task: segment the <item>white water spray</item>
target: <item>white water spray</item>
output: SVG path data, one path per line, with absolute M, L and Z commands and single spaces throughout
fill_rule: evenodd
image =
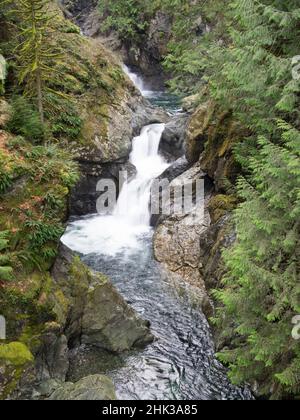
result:
M 62 239 L 63 242 L 70 248 L 83 254 L 96 253 L 100 253 L 110 255 L 115 255 L 121 252 L 137 249 L 144 234 L 150 232 L 150 218 L 151 216 L 149 206 L 152 182 L 157 177 L 169 166 L 163 158 L 158 154 L 161 137 L 165 126 L 164 124 L 153 124 L 143 128 L 140 136 L 133 139 L 133 148 L 130 158 L 130 162 L 137 168 L 137 173 L 135 177 L 124 184 L 116 206 L 112 215 L 106 216 L 97 215 L 71 223 Z
M 151 98 L 156 94 L 159 92 L 155 92 L 147 88 L 142 77 L 135 73 L 131 71 L 129 67 L 125 65 L 123 65 L 123 70 L 143 96 L 147 98 Z

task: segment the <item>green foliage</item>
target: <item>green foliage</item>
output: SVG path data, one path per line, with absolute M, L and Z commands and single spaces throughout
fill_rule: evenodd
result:
M 233 350 L 223 352 L 220 357 L 231 365 L 231 377 L 236 382 L 258 379 L 262 382 L 266 380 L 267 386 L 277 380 L 276 392 L 278 396 L 285 392 L 296 393 L 300 391 L 300 374 L 299 343 L 291 337 L 292 317 L 300 313 L 299 253 L 300 247 L 300 187 L 300 132 L 280 121 L 280 126 L 283 130 L 281 145 L 275 145 L 264 137 L 260 137 L 258 141 L 259 148 L 256 156 L 250 159 L 249 166 L 252 175 L 247 179 L 241 178 L 238 184 L 240 197 L 244 200 L 235 213 L 235 220 L 238 236 L 236 244 L 223 255 L 229 271 L 224 281 L 225 288 L 216 295 L 226 307 L 226 315 L 225 319 L 223 309 L 219 310 L 219 322 L 225 336 L 232 333 L 232 329 L 243 337 L 242 344 Z M 293 373 L 293 379 L 288 383 L 287 372 Z
M 10 187 L 12 184 L 12 177 L 10 173 L 7 170 L 4 160 L 1 159 L 1 151 L 0 154 L 0 195 L 5 193 Z
M 48 223 L 48 224 L 43 221 L 35 220 L 27 220 L 24 225 L 25 227 L 29 229 L 28 239 L 33 250 L 41 250 L 43 246 L 47 243 L 52 241 L 56 243 L 62 235 L 65 229 L 59 224 L 53 223 Z
M 118 0 L 114 1 L 106 0 L 100 0 L 99 5 L 100 13 L 106 17 L 103 27 L 103 31 L 110 29 L 116 30 L 121 39 L 128 41 L 131 40 L 135 40 L 140 36 L 144 34 L 149 24 L 149 9 L 152 10 L 148 3 L 141 0 Z
M 41 122 L 38 113 L 32 105 L 26 98 L 22 97 L 16 97 L 12 102 L 12 114 L 6 128 L 12 133 L 22 136 L 27 140 L 33 143 L 39 143 L 44 140 L 45 130 L 44 126 Z
M 49 92 L 45 97 L 46 105 L 46 115 L 51 124 L 52 134 L 57 138 L 67 138 L 71 140 L 78 138 L 81 132 L 83 122 L 78 113 L 77 109 L 75 105 L 70 98 L 59 96 L 55 94 Z
M 0 232 L 0 282 L 12 280 L 13 276 L 13 270 L 11 266 L 10 265 L 10 261 L 9 254 L 6 252 L 8 247 L 9 242 L 8 238 L 9 232 L 5 231 Z
M 232 349 L 221 352 L 220 359 L 229 365 L 232 380 L 237 383 L 245 381 L 259 381 L 261 393 L 272 394 L 272 398 L 281 398 L 287 395 L 300 395 L 299 343 L 292 338 L 292 317 L 300 313 L 300 279 L 299 254 L 300 178 L 299 81 L 292 79 L 292 58 L 299 54 L 300 34 L 298 30 L 300 21 L 299 3 L 294 1 L 281 2 L 275 1 L 261 2 L 249 1 L 232 1 L 227 16 L 231 41 L 211 50 L 211 60 L 214 67 L 209 76 L 210 90 L 214 97 L 225 109 L 231 108 L 235 117 L 252 130 L 252 137 L 245 139 L 236 148 L 236 157 L 242 166 L 246 176 L 238 181 L 238 191 L 243 202 L 235 213 L 237 240 L 234 246 L 223 254 L 228 271 L 224 279 L 223 289 L 215 292 L 215 296 L 221 301 L 224 307 L 220 309 L 216 321 L 225 338 L 233 340 Z
M 78 167 L 73 161 L 71 155 L 66 151 L 53 144 L 46 146 L 32 146 L 22 138 L 18 137 L 8 142 L 9 153 L 3 155 L 0 161 L 4 163 L 5 170 L 10 176 L 10 186 L 14 186 L 14 181 L 19 178 L 23 180 L 21 189 L 18 189 L 17 194 L 5 194 L 1 203 L 2 211 L 0 217 L 0 226 L 13 232 L 11 242 L 13 252 L 10 257 L 14 268 L 25 267 L 30 270 L 34 267 L 43 270 L 51 263 L 56 254 L 57 244 L 64 230 L 63 221 L 66 215 L 66 207 L 69 190 L 78 179 Z
M 44 123 L 44 92 L 48 81 L 51 77 L 53 73 L 53 62 L 60 56 L 60 52 L 52 41 L 52 22 L 55 15 L 50 11 L 49 4 L 49 0 L 24 0 L 16 2 L 12 0 L 6 0 L 5 3 L 10 6 L 8 13 L 14 16 L 17 24 L 19 40 L 16 50 L 18 77 L 20 85 L 25 85 L 25 93 L 31 98 L 36 99 L 41 122 Z
M 241 123 L 250 134 L 235 147 L 235 157 L 242 167 L 244 177 L 239 179 L 237 187 L 241 204 L 235 214 L 235 223 L 237 238 L 235 245 L 223 254 L 227 270 L 222 289 L 214 292 L 222 304 L 215 321 L 226 341 L 231 340 L 231 347 L 218 355 L 222 361 L 230 366 L 230 376 L 235 383 L 245 382 L 258 383 L 262 392 L 273 397 L 300 396 L 300 343 L 292 338 L 292 317 L 300 312 L 299 236 L 300 196 L 300 88 L 299 81 L 292 77 L 293 57 L 299 56 L 300 34 L 300 9 L 298 0 L 281 1 L 277 0 L 235 0 L 228 2 L 213 0 L 192 2 L 187 0 L 159 0 L 151 5 L 153 11 L 157 7 L 168 12 L 173 21 L 172 35 L 168 53 L 164 60 L 166 69 L 174 76 L 169 86 L 179 94 L 202 93 L 204 85 L 221 109 L 232 111 L 233 118 Z M 123 11 L 119 9 L 118 13 L 111 18 L 110 22 Z

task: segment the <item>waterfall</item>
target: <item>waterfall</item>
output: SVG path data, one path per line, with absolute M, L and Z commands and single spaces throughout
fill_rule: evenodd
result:
M 136 249 L 139 247 L 139 239 L 151 230 L 150 225 L 150 211 L 149 206 L 152 182 L 157 177 L 170 165 L 159 154 L 159 146 L 162 134 L 166 124 L 152 124 L 143 128 L 140 136 L 134 138 L 132 152 L 130 156 L 130 162 L 136 167 L 137 173 L 133 178 L 125 182 L 120 193 L 116 206 L 112 214 L 107 216 L 99 215 L 76 221 L 70 224 L 62 240 L 70 248 L 83 254 L 96 253 L 100 253 L 108 255 L 114 255 L 125 250 Z
M 130 158 L 130 162 L 137 168 L 137 173 L 133 180 L 125 183 L 119 197 L 118 202 L 114 214 L 117 217 L 123 217 L 127 224 L 132 225 L 149 226 L 150 222 L 150 213 L 149 206 L 151 185 L 153 180 L 163 172 L 168 166 L 162 157 L 158 153 L 160 141 L 165 125 L 163 124 L 153 124 L 143 128 L 141 135 L 133 140 L 133 149 Z
M 147 89 L 147 88 L 144 81 L 141 76 L 131 71 L 129 67 L 124 64 L 123 66 L 123 70 L 127 75 L 133 83 L 143 96 L 147 98 L 151 98 L 154 94 L 155 93 L 151 90 Z

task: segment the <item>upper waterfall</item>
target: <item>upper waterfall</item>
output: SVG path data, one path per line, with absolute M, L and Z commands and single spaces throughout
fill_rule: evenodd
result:
M 122 67 L 123 67 L 123 70 L 127 75 L 135 86 L 140 92 L 142 95 L 143 96 L 147 98 L 151 98 L 153 96 L 154 92 L 148 88 L 147 87 L 142 77 L 132 71 L 131 70 L 129 67 L 124 64 Z

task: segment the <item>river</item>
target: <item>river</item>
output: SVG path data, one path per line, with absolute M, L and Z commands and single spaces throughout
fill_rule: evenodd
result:
M 250 392 L 246 389 L 233 386 L 228 379 L 226 369 L 216 360 L 213 340 L 207 320 L 197 305 L 197 295 L 187 285 L 176 287 L 170 283 L 168 277 L 153 257 L 152 243 L 153 231 L 150 226 L 149 202 L 151 182 L 167 168 L 168 164 L 159 153 L 159 144 L 164 124 L 154 124 L 143 128 L 141 134 L 133 140 L 133 150 L 129 160 L 137 169 L 136 175 L 125 183 L 113 212 L 109 215 L 93 215 L 71 221 L 63 238 L 65 244 L 81 254 L 83 261 L 94 270 L 107 274 L 123 296 L 143 318 L 151 321 L 151 329 L 156 340 L 143 351 L 136 351 L 117 356 L 91 348 L 83 347 L 73 355 L 68 379 L 75 381 L 89 374 L 104 373 L 111 377 L 115 384 L 118 398 L 124 400 L 243 400 L 252 398 Z M 176 110 L 176 101 L 162 92 L 154 92 L 148 89 L 140 77 L 125 68 L 128 75 L 145 96 L 153 102 L 168 107 L 172 113 Z

